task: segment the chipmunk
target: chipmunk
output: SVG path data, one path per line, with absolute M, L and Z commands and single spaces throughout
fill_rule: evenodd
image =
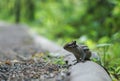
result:
M 71 43 L 67 43 L 64 47 L 64 49 L 68 51 L 73 53 L 76 58 L 77 62 L 81 61 L 84 62 L 86 60 L 90 60 L 91 54 L 90 50 L 89 50 L 88 46 L 82 45 L 80 46 L 76 44 L 76 41 L 72 41 Z

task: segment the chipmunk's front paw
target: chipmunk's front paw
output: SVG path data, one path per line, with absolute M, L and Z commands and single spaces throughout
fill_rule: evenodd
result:
M 85 62 L 85 60 L 81 60 L 80 62 Z

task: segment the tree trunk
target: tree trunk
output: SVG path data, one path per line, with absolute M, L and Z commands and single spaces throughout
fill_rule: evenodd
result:
M 21 6 L 21 0 L 16 0 L 15 3 L 15 7 L 14 5 L 15 9 L 15 22 L 18 23 L 20 22 L 20 18 Z

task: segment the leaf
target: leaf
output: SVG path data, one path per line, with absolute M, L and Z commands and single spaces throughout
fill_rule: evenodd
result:
M 116 73 L 120 73 L 120 67 L 117 67 L 116 71 L 115 69 Z
M 111 46 L 113 44 L 98 44 L 97 47 L 104 47 Z

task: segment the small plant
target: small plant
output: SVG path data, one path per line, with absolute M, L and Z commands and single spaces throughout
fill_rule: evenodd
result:
M 101 61 L 100 62 L 102 62 L 100 64 L 103 66 L 108 70 L 109 73 L 110 73 L 110 75 L 113 81 L 120 81 L 120 66 L 119 65 L 120 65 L 119 63 L 119 60 L 117 58 L 115 60 L 111 60 L 114 59 L 115 57 L 112 56 L 112 55 L 116 55 L 116 53 L 115 54 L 116 50 L 115 51 L 114 50 L 109 50 L 109 51 L 112 55 L 109 56 L 109 54 L 108 54 L 108 50 L 111 45 L 111 44 L 100 44 L 96 46 L 99 48 L 101 54 L 102 52 L 103 56 L 100 55 L 101 56 Z M 111 58 L 106 58 L 107 56 Z M 117 48 L 113 47 L 114 48 L 117 49 Z M 108 60 L 108 63 L 107 63 L 107 60 Z M 101 50 L 100 49 L 101 49 Z M 111 57 L 110 56 L 111 56 Z
M 64 57 L 58 57 L 60 58 L 55 58 L 53 61 L 54 64 L 63 65 L 65 64 L 65 62 L 63 58 Z
M 112 44 L 98 44 L 97 47 L 102 49 L 103 56 L 101 60 L 101 64 L 104 66 L 106 65 L 106 57 L 108 49 L 111 45 Z M 101 53 L 101 52 L 100 51 L 100 53 Z
M 116 65 L 113 67 L 114 66 L 109 67 L 110 74 L 112 74 L 113 81 L 115 79 L 117 79 L 119 81 L 120 81 L 120 66 Z

